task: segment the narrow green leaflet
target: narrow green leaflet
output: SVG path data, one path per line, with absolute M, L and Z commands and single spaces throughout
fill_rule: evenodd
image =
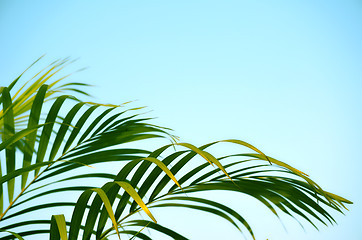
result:
M 36 96 L 32 105 L 27 128 L 29 129 L 33 128 L 37 126 L 39 122 L 41 111 L 44 100 L 45 95 L 47 91 L 48 86 L 46 85 L 42 85 L 39 90 Z M 25 137 L 26 144 L 24 154 L 23 163 L 23 167 L 27 167 L 31 164 L 32 156 L 34 151 L 34 147 L 36 139 L 37 131 L 34 131 Z M 22 189 L 25 187 L 27 180 L 28 176 L 27 172 L 22 175 L 22 180 L 21 187 Z
M 205 206 L 195 205 L 190 204 L 172 203 L 160 203 L 158 204 L 152 205 L 152 208 L 169 207 L 177 207 L 188 208 L 203 211 L 205 212 L 214 214 L 218 216 L 227 220 L 228 221 L 235 227 L 239 230 L 240 230 L 238 226 L 232 218 L 223 212 L 218 209 Z
M 1 184 L 15 178 L 16 177 L 23 174 L 23 173 L 31 171 L 53 163 L 54 162 L 48 161 L 50 162 L 44 162 L 30 165 L 24 168 L 20 168 L 15 170 L 8 174 L 1 177 L 0 180 L 0 184 Z
M 198 148 L 191 144 L 187 143 L 175 143 L 175 145 L 180 145 L 190 149 L 195 152 L 201 156 L 206 160 L 212 165 L 214 164 L 223 171 L 226 176 L 231 180 L 231 178 L 226 171 L 219 161 L 212 155 L 209 153 Z
M 0 144 L 0 151 L 7 148 L 11 148 L 14 143 L 15 143 L 26 136 L 35 131 L 39 128 L 44 126 L 44 124 L 41 124 L 39 125 L 29 129 L 24 129 L 16 133 L 10 137 L 6 140 L 1 143 Z
M 97 116 L 95 120 L 93 120 L 91 124 L 83 134 L 80 138 L 77 144 L 80 144 L 90 133 L 103 118 L 110 112 L 116 108 L 108 108 L 101 114 Z
M 166 158 L 161 161 L 153 157 L 149 157 L 141 159 L 141 160 L 145 160 L 154 163 L 159 166 L 157 167 L 159 168 L 154 168 L 147 178 L 143 183 L 138 190 L 138 194 L 139 194 L 142 199 L 150 188 L 151 186 L 155 182 L 156 178 L 160 175 L 162 171 L 166 173 L 166 177 L 167 176 L 174 181 L 175 185 L 179 187 L 182 191 L 182 187 L 176 179 L 173 173 L 168 169 L 166 165 L 170 164 L 173 160 L 179 156 L 179 153 L 175 153 L 177 154 L 172 154 Z M 149 163 L 144 164 L 143 162 L 134 175 L 131 181 L 131 183 L 136 184 L 150 167 Z M 133 210 L 137 207 L 137 203 L 134 201 L 130 207 L 130 211 L 135 211 Z M 134 177 L 138 176 L 138 178 Z
M 93 192 L 92 190 L 85 190 L 80 196 L 74 208 L 73 213 L 71 220 L 69 232 L 69 240 L 77 240 L 78 238 L 82 220 L 86 210 L 87 204 Z
M 255 237 L 250 225 L 247 222 L 242 216 L 232 209 L 224 205 L 217 202 L 202 198 L 192 197 L 178 196 L 174 196 L 176 197 L 170 197 L 166 199 L 162 200 L 164 201 L 175 200 L 188 201 L 205 204 L 216 208 L 225 212 L 231 216 L 235 218 L 241 223 L 243 224 L 246 229 L 247 229 L 254 240 L 255 240 Z
M 95 109 L 99 107 L 100 106 L 95 105 L 95 106 L 90 107 L 81 117 L 73 129 L 71 134 L 68 138 L 67 142 L 66 142 L 64 147 L 63 152 L 64 153 L 68 150 L 71 145 L 76 137 L 78 136 L 78 134 L 85 123 L 86 121 Z
M 50 240 L 68 240 L 67 235 L 66 225 L 65 218 L 63 214 L 59 215 L 52 215 L 51 221 L 50 232 Z
M 20 232 L 17 234 L 23 237 L 28 236 L 32 236 L 42 234 L 49 234 L 50 232 L 51 231 L 47 230 L 43 229 L 45 230 L 33 230 Z M 9 235 L 11 236 L 2 237 L 1 240 L 14 240 L 14 235 Z
M 95 189 L 90 189 L 93 191 L 97 193 L 100 197 L 101 198 L 106 209 L 113 224 L 113 226 L 118 235 L 119 239 L 120 239 L 118 228 L 118 225 L 113 212 L 112 207 L 106 194 L 102 189 L 98 188 L 93 188 Z
M 151 157 L 147 157 L 147 158 L 140 159 L 143 160 L 149 161 L 154 163 L 164 171 L 175 183 L 181 190 L 182 188 L 181 186 L 175 177 L 172 173 L 163 162 L 155 158 Z
M 115 183 L 116 183 L 126 191 L 137 203 L 151 219 L 156 223 L 157 223 L 156 219 L 154 218 L 152 214 L 147 207 L 140 197 L 134 189 L 128 182 L 122 181 L 115 181 Z
M 213 163 L 205 153 L 204 151 L 191 144 L 187 143 L 176 143 L 173 145 L 179 145 L 187 148 L 195 152 L 201 156 L 212 165 L 213 165 Z
M 15 133 L 13 106 L 10 94 L 8 88 L 4 88 L 2 92 L 3 111 L 4 115 L 4 123 L 2 137 L 2 142 L 3 142 L 0 146 L 0 150 L 2 150 L 1 147 L 2 144 L 8 142 L 14 135 Z M 6 173 L 8 174 L 15 170 L 15 146 L 8 144 L 5 149 L 6 163 Z M 9 179 L 8 183 L 7 181 L 8 190 L 9 204 L 13 199 L 14 190 L 15 184 L 15 179 Z
M 42 131 L 40 138 L 39 143 L 36 160 L 36 164 L 37 163 L 43 162 L 49 143 L 54 124 L 58 115 L 58 113 L 61 107 L 64 102 L 69 96 L 65 95 L 59 97 L 54 101 L 45 121 L 46 124 Z M 34 175 L 37 175 L 39 171 L 40 170 L 36 170 Z
M 249 148 L 259 153 L 265 157 L 269 162 L 271 164 L 270 160 L 269 160 L 268 156 L 267 156 L 261 151 L 257 148 L 250 144 L 244 141 L 235 139 L 231 139 L 227 140 L 222 140 L 217 142 L 229 142 L 241 145 Z
M 58 152 L 59 149 L 70 125 L 72 120 L 80 109 L 85 103 L 83 102 L 76 104 L 68 113 L 65 118 L 60 127 L 55 138 L 52 148 L 50 152 L 49 161 L 55 160 L 54 159 L 55 157 Z
M 11 234 L 15 237 L 20 240 L 24 240 L 20 235 L 14 232 L 2 229 L 0 229 L 0 232 L 7 232 Z
M 157 224 L 153 222 L 144 220 L 134 220 L 125 223 L 121 226 L 137 226 L 150 228 L 169 236 L 174 239 L 181 240 L 187 240 L 189 239 L 176 232 L 159 224 Z

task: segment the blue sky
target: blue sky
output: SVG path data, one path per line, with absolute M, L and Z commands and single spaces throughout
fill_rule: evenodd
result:
M 210 0 L 186 1 L 20 1 L 0 0 L 0 83 L 5 86 L 42 54 L 46 54 L 43 64 L 68 56 L 80 59 L 71 67 L 78 68 L 88 66 L 87 70 L 75 75 L 72 79 L 98 85 L 91 91 L 99 101 L 117 103 L 137 99 L 136 105 L 146 105 L 153 111 L 149 115 L 158 117 L 154 122 L 173 128 L 181 140 L 199 145 L 216 140 L 234 138 L 245 140 L 262 149 L 265 153 L 290 164 L 309 174 L 314 180 L 327 190 L 345 197 L 355 202 L 345 216 L 335 213 L 338 226 L 322 227 L 320 233 L 308 226 L 305 232 L 288 218 L 281 218 L 288 231 L 265 209 L 248 198 L 239 203 L 253 205 L 240 208 L 253 226 L 258 239 L 329 240 L 349 239 L 354 240 L 361 239 L 360 217 L 362 213 L 362 195 L 360 173 L 362 166 L 362 107 L 362 2 L 357 0 L 337 1 L 297 1 L 214 1 Z M 178 229 L 190 227 L 188 235 L 191 239 L 240 239 L 239 233 L 223 220 L 194 212 L 193 220 L 184 219 L 181 212 L 174 211 Z M 160 213 L 159 221 L 170 221 L 170 215 Z M 201 221 L 201 228 L 194 227 Z

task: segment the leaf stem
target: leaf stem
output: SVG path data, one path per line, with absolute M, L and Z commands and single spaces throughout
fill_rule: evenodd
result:
M 5 215 L 11 208 L 15 203 L 21 196 L 36 180 L 45 172 L 55 163 L 57 162 L 65 155 L 69 152 L 73 150 L 80 145 L 78 143 L 77 145 L 61 155 L 57 160 L 53 161 L 53 163 L 49 164 L 47 167 L 34 177 L 30 183 L 25 187 L 24 187 L 18 195 L 9 205 L 6 209 L 0 216 L 0 221 L 2 220 Z
M 30 185 L 34 183 L 38 177 L 46 171 L 51 165 L 50 163 L 44 170 L 34 177 L 32 181 L 25 187 L 24 187 L 15 199 L 11 202 L 10 203 L 8 207 L 6 209 L 0 216 L 0 222 L 1 220 L 14 204 L 21 196 L 30 186 Z

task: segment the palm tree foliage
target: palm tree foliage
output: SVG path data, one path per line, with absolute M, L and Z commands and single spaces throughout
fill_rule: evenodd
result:
M 328 211 L 332 209 L 341 212 L 344 205 L 351 202 L 341 197 L 325 191 L 304 173 L 282 162 L 268 156 L 250 144 L 239 140 L 227 140 L 210 143 L 200 147 L 196 147 L 188 143 L 178 142 L 169 129 L 150 124 L 151 119 L 142 117 L 137 108 L 126 108 L 125 104 L 119 105 L 101 104 L 82 101 L 75 96 L 88 95 L 83 90 L 88 85 L 80 83 L 59 84 L 67 76 L 57 77 L 58 72 L 71 62 L 67 60 L 59 60 L 46 67 L 16 91 L 16 87 L 23 73 L 7 87 L 2 87 L 0 101 L 2 108 L 0 115 L 1 144 L 0 227 L 4 235 L 1 239 L 21 239 L 30 235 L 48 234 L 51 239 L 106 239 L 115 234 L 122 238 L 152 239 L 152 235 L 142 229 L 147 228 L 164 234 L 174 239 L 188 239 L 182 235 L 158 223 L 151 209 L 180 207 L 202 211 L 216 215 L 228 221 L 242 232 L 248 232 L 251 238 L 255 239 L 251 226 L 238 212 L 223 204 L 194 194 L 206 191 L 231 191 L 251 196 L 263 203 L 276 215 L 282 212 L 299 220 L 303 219 L 317 228 L 316 221 L 325 224 L 335 222 Z M 236 153 L 216 158 L 211 152 L 212 148 L 230 143 L 241 147 L 239 151 L 247 149 L 249 153 Z M 133 147 L 132 142 L 137 146 L 147 146 L 147 140 L 157 138 L 168 139 L 172 142 L 151 152 L 145 147 Z M 109 164 L 119 172 L 105 172 L 91 167 Z M 66 219 L 59 211 L 59 207 L 74 211 Z M 145 213 L 147 221 L 137 213 Z M 106 182 L 103 186 L 97 187 L 101 181 Z

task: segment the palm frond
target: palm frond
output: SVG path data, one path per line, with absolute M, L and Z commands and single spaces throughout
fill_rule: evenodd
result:
M 293 217 L 302 224 L 300 218 L 318 228 L 316 221 L 326 225 L 336 222 L 329 212 L 332 209 L 342 213 L 346 205 L 353 202 L 324 190 L 306 174 L 285 163 L 268 156 L 254 146 L 246 142 L 234 139 L 218 141 L 197 147 L 189 143 L 177 142 L 170 129 L 154 125 L 151 118 L 141 117 L 140 108 L 121 109 L 125 104 L 118 105 L 89 102 L 78 99 L 73 94 L 88 95 L 83 89 L 88 84 L 76 83 L 66 83 L 58 86 L 62 80 L 69 76 L 56 77 L 63 68 L 72 61 L 66 59 L 56 61 L 40 71 L 14 93 L 16 85 L 23 76 L 23 73 L 7 87 L 2 87 L 0 101 L 3 107 L 0 113 L 0 132 L 2 140 L 0 144 L 1 159 L 0 166 L 0 231 L 6 234 L 2 239 L 22 238 L 26 236 L 48 234 L 51 239 L 77 239 L 81 234 L 83 239 L 106 239 L 115 234 L 119 236 L 131 234 L 133 239 L 152 239 L 151 235 L 145 233 L 142 229 L 150 229 L 176 239 L 188 239 L 156 221 L 156 217 L 150 212 L 155 208 L 171 208 L 179 207 L 202 211 L 218 216 L 227 221 L 242 233 L 247 232 L 255 240 L 255 235 L 250 224 L 242 215 L 225 204 L 199 195 L 211 191 L 229 191 L 251 196 L 266 206 L 277 216 L 282 213 Z M 212 149 L 222 144 L 235 144 L 241 147 L 240 153 L 217 157 L 212 153 Z M 157 138 L 172 142 L 153 151 L 138 145 Z M 104 172 L 92 167 L 112 164 L 113 172 Z M 58 215 L 58 208 L 73 210 L 72 216 Z M 152 221 L 140 219 L 138 214 L 146 213 Z M 242 153 L 245 148 L 253 153 Z M 136 142 L 138 147 L 132 146 Z M 100 187 L 100 182 L 105 184 Z

